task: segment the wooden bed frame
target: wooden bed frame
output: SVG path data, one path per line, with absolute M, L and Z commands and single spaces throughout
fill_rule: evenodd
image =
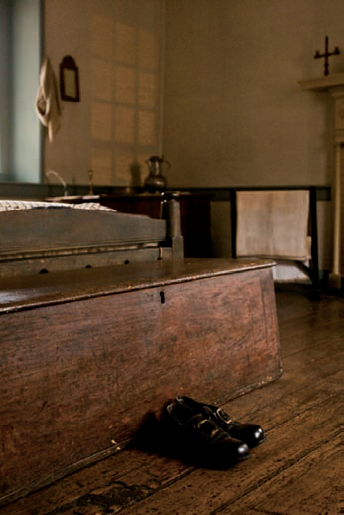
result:
M 179 206 L 176 200 L 171 199 L 162 203 L 162 218 L 155 219 L 142 215 L 135 215 L 123 213 L 94 204 L 76 205 L 40 202 L 20 202 L 12 203 L 19 208 L 1 211 L 2 202 L 0 201 L 0 277 L 18 276 L 42 273 L 49 271 L 78 269 L 112 265 L 143 261 L 154 261 L 158 259 L 174 259 L 183 257 L 183 240 L 180 230 L 180 219 Z

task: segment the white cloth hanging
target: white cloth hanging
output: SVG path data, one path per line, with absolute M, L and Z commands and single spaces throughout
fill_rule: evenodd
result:
M 36 100 L 36 110 L 39 118 L 43 125 L 48 128 L 49 141 L 52 142 L 55 135 L 60 127 L 60 121 L 61 111 L 56 78 L 50 62 L 48 58 L 45 58 L 41 68 L 39 82 L 39 88 Z
M 236 244 L 237 256 L 256 256 L 296 260 L 304 261 L 310 257 L 310 238 L 308 234 L 309 204 L 309 191 L 300 190 L 288 191 L 237 191 L 237 235 Z

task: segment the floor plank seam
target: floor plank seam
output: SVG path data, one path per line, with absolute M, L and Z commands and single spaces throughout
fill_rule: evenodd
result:
M 312 405 L 292 415 L 291 417 L 284 420 L 277 424 L 272 426 L 268 429 L 266 431 L 267 433 L 272 430 L 282 426 L 291 421 L 305 414 L 310 411 L 314 411 L 319 405 L 323 404 L 325 400 L 328 400 L 340 395 L 340 393 L 336 392 L 333 393 L 328 395 L 328 396 L 321 399 L 319 401 Z
M 252 510 L 250 511 L 259 513 L 259 515 L 284 515 L 280 512 L 278 512 L 274 511 L 274 512 L 262 510 L 263 509 L 256 510 L 254 507 L 249 509 Z
M 320 442 L 315 446 L 305 452 L 300 454 L 295 460 L 291 460 L 287 461 L 284 465 L 271 474 L 255 484 L 252 488 L 248 489 L 245 493 L 234 498 L 228 501 L 214 510 L 208 515 L 216 515 L 222 512 L 235 503 L 244 499 L 253 492 L 257 490 L 279 476 L 282 473 L 320 449 L 324 445 L 330 442 L 335 438 L 341 434 L 341 429 L 339 428 L 332 433 L 329 437 L 324 440 Z M 280 515 L 280 514 L 272 512 L 267 512 L 267 515 Z
M 306 353 L 309 351 L 313 351 L 315 349 L 319 349 L 324 348 L 324 350 L 326 350 L 328 346 L 328 342 L 325 341 L 321 343 L 321 344 L 303 348 L 299 350 L 287 354 L 283 354 L 283 350 L 282 353 L 282 360 L 286 360 L 287 359 L 301 354 Z M 283 347 L 283 339 L 281 343 L 282 349 Z
M 128 486 L 125 481 L 117 480 L 112 483 L 113 488 L 120 486 L 137 496 L 136 489 L 139 493 L 140 497 L 133 499 L 119 507 L 111 513 L 119 513 L 123 510 L 134 506 L 147 499 L 156 493 L 169 487 L 180 480 L 186 477 L 195 470 L 198 468 L 193 466 L 187 468 L 184 472 L 163 484 L 154 488 L 141 484 L 137 484 Z M 60 506 L 52 511 L 46 512 L 40 515 L 61 515 L 69 510 L 73 509 L 73 513 L 77 514 L 77 510 L 78 506 L 93 505 L 98 506 L 94 503 L 104 502 L 104 509 L 108 500 L 112 504 L 116 500 L 110 496 L 101 496 L 92 492 L 92 489 L 90 492 L 81 496 L 66 504 Z M 121 479 L 125 479 L 126 474 L 124 474 Z
M 259 418 L 255 416 L 260 413 L 266 409 L 271 407 L 271 402 L 267 402 L 266 404 L 259 405 L 259 408 L 253 408 L 245 415 L 247 419 Z M 329 378 L 341 372 L 341 367 L 325 377 L 317 377 L 313 384 L 315 389 L 316 388 L 327 382 Z M 221 403 L 221 407 L 228 410 L 230 413 L 231 409 L 230 404 L 231 400 Z M 292 382 L 292 378 L 286 378 L 286 371 L 280 381 L 286 381 L 290 383 Z M 290 420 L 292 420 L 293 417 L 284 421 L 279 424 L 270 427 L 269 430 L 284 424 Z M 295 390 L 290 391 L 288 395 L 291 396 L 298 392 L 298 388 L 296 386 Z M 261 387 L 261 389 L 265 387 L 270 387 L 270 383 Z M 330 394 L 328 398 L 329 398 L 336 394 L 336 392 Z M 304 412 L 301 412 L 294 416 L 302 414 Z M 323 398 L 322 400 L 318 402 L 323 402 Z M 312 406 L 313 408 L 316 404 Z M 258 389 L 255 391 L 258 392 Z

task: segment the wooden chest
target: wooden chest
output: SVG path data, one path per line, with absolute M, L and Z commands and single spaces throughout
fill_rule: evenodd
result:
M 158 261 L 68 272 L 54 272 L 42 275 L 0 280 L 0 427 L 1 449 L 0 474 L 0 504 L 6 503 L 54 480 L 85 464 L 116 451 L 122 443 L 135 435 L 147 413 L 159 414 L 165 403 L 177 395 L 187 395 L 206 402 L 221 403 L 260 386 L 279 377 L 281 370 L 278 329 L 271 262 L 262 260 L 186 259 L 178 261 Z

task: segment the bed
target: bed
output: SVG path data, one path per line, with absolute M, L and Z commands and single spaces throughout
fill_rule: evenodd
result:
M 180 216 L 177 202 L 173 200 L 165 201 L 163 211 L 165 218 L 156 219 L 141 215 L 134 215 L 118 212 L 95 203 L 88 203 L 76 205 L 60 203 L 6 200 L 0 200 L 0 277 L 19 276 L 59 270 L 68 270 L 121 264 L 136 261 L 153 261 L 159 259 L 169 259 L 183 256 L 183 239 L 180 233 Z

